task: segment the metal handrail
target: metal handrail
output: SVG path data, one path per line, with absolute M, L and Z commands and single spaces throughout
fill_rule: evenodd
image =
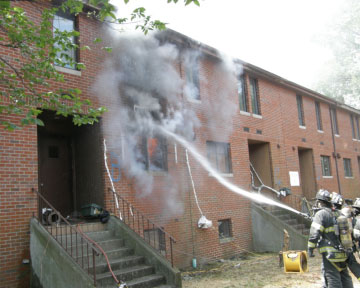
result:
M 34 188 L 32 188 L 32 192 L 36 193 L 38 196 L 38 203 L 39 215 L 37 219 L 39 224 L 43 226 L 48 233 L 54 238 L 67 253 L 84 271 L 93 276 L 94 285 L 96 288 L 96 260 L 95 256 L 104 255 L 109 269 L 111 271 L 111 267 L 106 254 L 97 243 L 89 238 L 82 232 L 80 228 L 73 225 L 65 218 L 61 214 L 57 209 L 46 200 L 42 194 Z M 60 220 L 67 225 L 64 227 L 59 227 L 59 225 L 55 225 L 55 228 L 51 225 L 47 227 L 42 222 L 42 212 L 43 206 L 43 201 L 47 206 L 51 208 L 54 213 L 58 216 Z M 70 239 L 68 242 L 68 228 L 75 233 L 70 233 Z M 91 271 L 90 260 L 90 256 L 92 256 L 92 274 Z M 63 240 L 63 235 L 62 231 L 65 230 L 65 240 Z M 75 251 L 73 251 L 73 235 L 74 239 Z M 85 251 L 88 253 L 84 254 L 84 245 L 86 245 Z M 92 254 L 89 253 L 89 247 L 91 250 Z M 55 236 L 53 230 L 53 229 L 55 229 Z M 58 233 L 58 229 L 60 229 L 60 233 Z M 80 246 L 79 244 L 78 240 L 80 240 Z M 120 282 L 118 280 L 117 284 Z
M 150 220 L 146 215 L 136 208 L 129 202 L 112 189 L 108 188 L 109 192 L 113 193 L 115 199 L 116 197 L 118 201 L 114 201 L 113 210 L 114 214 L 118 213 L 120 220 L 141 237 L 156 250 L 158 251 L 158 253 L 171 263 L 173 268 L 173 244 L 177 242 L 174 237 L 167 232 L 161 227 Z M 115 202 L 119 203 L 117 209 Z M 153 239 L 151 239 L 151 231 L 153 234 Z M 169 246 L 167 246 L 167 242 L 169 242 Z M 147 238 L 146 233 L 149 233 Z

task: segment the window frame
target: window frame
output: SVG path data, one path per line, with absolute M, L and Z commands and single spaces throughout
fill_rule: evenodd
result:
M 231 218 L 227 218 L 225 219 L 221 219 L 217 221 L 218 225 L 218 232 L 219 240 L 222 240 L 229 239 L 233 238 L 232 223 Z M 222 229 L 223 230 L 221 233 L 220 229 L 222 228 L 219 227 L 224 227 L 223 224 L 227 224 L 225 225 L 225 229 Z M 225 232 L 227 233 L 222 233 Z
M 260 102 L 258 84 L 258 79 L 253 77 L 249 77 L 250 89 L 251 107 L 252 113 L 256 115 L 261 115 Z
M 359 117 L 357 116 L 355 116 L 355 121 L 357 138 L 355 139 L 360 140 L 360 130 Z
M 239 76 L 237 84 L 239 101 L 239 107 L 240 111 L 249 113 L 248 97 L 247 93 L 246 84 L 246 78 L 244 74 L 243 74 Z
M 304 114 L 303 101 L 302 95 L 298 94 L 296 96 L 297 109 L 298 113 L 298 118 L 299 126 L 306 127 Z
M 70 32 L 75 31 L 79 31 L 78 22 L 78 16 L 68 13 L 66 13 L 60 10 L 56 13 L 52 22 L 52 26 L 53 32 L 54 33 L 56 29 L 57 29 L 63 32 L 65 31 Z M 57 58 L 58 58 L 62 59 L 61 54 L 65 54 L 72 58 L 73 64 L 73 65 L 68 64 L 66 60 L 67 59 L 61 61 L 65 62 L 65 65 L 59 65 L 55 63 L 54 65 L 57 67 L 74 70 L 75 71 L 79 71 L 76 64 L 80 62 L 80 57 L 79 48 L 73 48 L 73 49 L 66 51 L 62 50 L 57 52 Z M 56 25 L 57 17 L 59 17 L 64 20 L 67 20 L 72 21 L 72 30 L 61 30 L 61 29 L 60 25 Z M 72 40 L 71 38 L 73 44 L 78 45 L 78 41 L 79 41 L 77 36 L 72 36 Z
M 151 137 L 147 136 L 143 136 L 141 140 L 141 147 L 143 163 L 145 167 L 146 170 L 150 172 L 167 172 L 168 170 L 167 148 L 167 142 L 165 137 L 157 136 L 159 135 L 155 135 Z M 156 166 L 152 165 L 151 164 L 151 159 L 149 156 L 149 139 L 157 139 L 158 143 L 160 146 L 162 156 L 161 159 L 161 163 L 162 163 L 161 167 L 157 166 L 156 165 L 157 169 L 153 169 L 151 168 Z
M 208 140 L 207 142 L 206 140 L 206 145 L 207 157 L 209 161 L 214 167 L 216 171 L 222 174 L 232 174 L 233 172 L 232 167 L 231 150 L 230 143 L 212 141 Z M 221 171 L 220 168 L 221 159 L 224 161 L 225 171 Z M 221 157 L 221 153 L 219 153 L 220 149 L 225 149 L 224 158 L 224 159 L 219 158 Z M 215 164 L 211 159 L 215 158 Z
M 321 166 L 322 170 L 322 176 L 325 177 L 332 177 L 331 160 L 330 156 L 324 155 L 320 155 Z M 328 174 L 327 172 L 326 170 L 328 170 Z M 328 167 L 324 166 L 327 165 Z M 325 160 L 326 158 L 326 162 Z
M 323 126 L 321 116 L 321 108 L 320 103 L 319 101 L 315 101 L 315 110 L 316 114 L 317 126 L 318 131 L 323 131 Z
M 343 158 L 344 174 L 345 178 L 353 178 L 353 174 L 351 160 L 350 158 Z
M 186 85 L 190 85 L 191 89 L 196 89 L 196 96 L 192 93 L 187 93 L 187 98 L 190 100 L 197 101 L 201 101 L 200 90 L 200 79 L 199 74 L 200 70 L 199 64 L 200 66 L 199 60 L 197 57 L 195 60 L 194 58 L 194 63 L 187 62 L 185 66 L 185 73 Z M 191 97 L 191 96 L 195 96 L 196 97 Z
M 335 108 L 334 107 L 330 107 L 330 113 L 332 128 L 334 132 L 335 135 L 340 135 L 339 132 L 339 130 L 337 118 L 337 113 Z

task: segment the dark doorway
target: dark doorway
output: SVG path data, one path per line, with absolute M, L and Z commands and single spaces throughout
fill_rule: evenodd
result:
M 65 118 L 50 111 L 44 111 L 39 118 L 45 123 L 44 127 L 38 127 L 39 173 L 39 183 L 40 191 L 47 200 L 51 204 L 65 217 L 80 211 L 81 206 L 93 203 L 103 206 L 103 186 L 102 173 L 103 169 L 101 136 L 99 124 L 78 126 L 74 126 L 70 117 Z
M 315 174 L 314 171 L 314 167 L 313 150 L 308 148 L 306 148 L 298 147 L 298 151 L 300 171 L 300 183 L 302 190 L 303 196 L 307 198 L 307 199 L 311 199 L 315 197 L 317 189 L 316 184 Z

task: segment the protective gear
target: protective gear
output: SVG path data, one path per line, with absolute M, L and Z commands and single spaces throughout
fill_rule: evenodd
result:
M 341 209 L 341 208 L 344 203 L 343 197 L 339 194 L 335 192 L 332 192 L 331 197 L 331 202 L 337 209 Z
M 317 193 L 316 195 L 316 199 L 319 200 L 326 202 L 331 203 L 331 196 L 330 192 L 324 189 L 320 189 Z
M 349 224 L 348 220 L 349 219 L 342 215 L 341 215 L 335 220 L 337 221 L 339 233 L 337 234 L 339 235 L 341 244 L 344 249 L 349 252 L 352 252 L 353 243 Z
M 314 249 L 312 248 L 308 248 L 308 256 L 311 257 L 315 257 L 314 253 Z
M 356 199 L 353 205 L 352 206 L 352 207 L 360 209 L 360 198 L 356 198 Z

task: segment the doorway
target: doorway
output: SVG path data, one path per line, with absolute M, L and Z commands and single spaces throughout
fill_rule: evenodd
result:
M 71 117 L 64 117 L 57 115 L 51 111 L 44 111 L 39 117 L 46 125 L 38 127 L 38 150 L 39 188 L 41 193 L 50 204 L 64 216 L 78 214 L 82 206 L 93 203 L 103 206 L 103 181 L 102 176 L 103 166 L 103 162 L 100 127 L 100 124 L 77 126 L 73 125 Z
M 305 198 L 310 199 L 314 198 L 316 195 L 317 188 L 316 183 L 314 165 L 313 150 L 308 148 L 306 148 L 298 147 L 298 152 L 300 171 L 300 184 L 302 189 L 302 193 Z

